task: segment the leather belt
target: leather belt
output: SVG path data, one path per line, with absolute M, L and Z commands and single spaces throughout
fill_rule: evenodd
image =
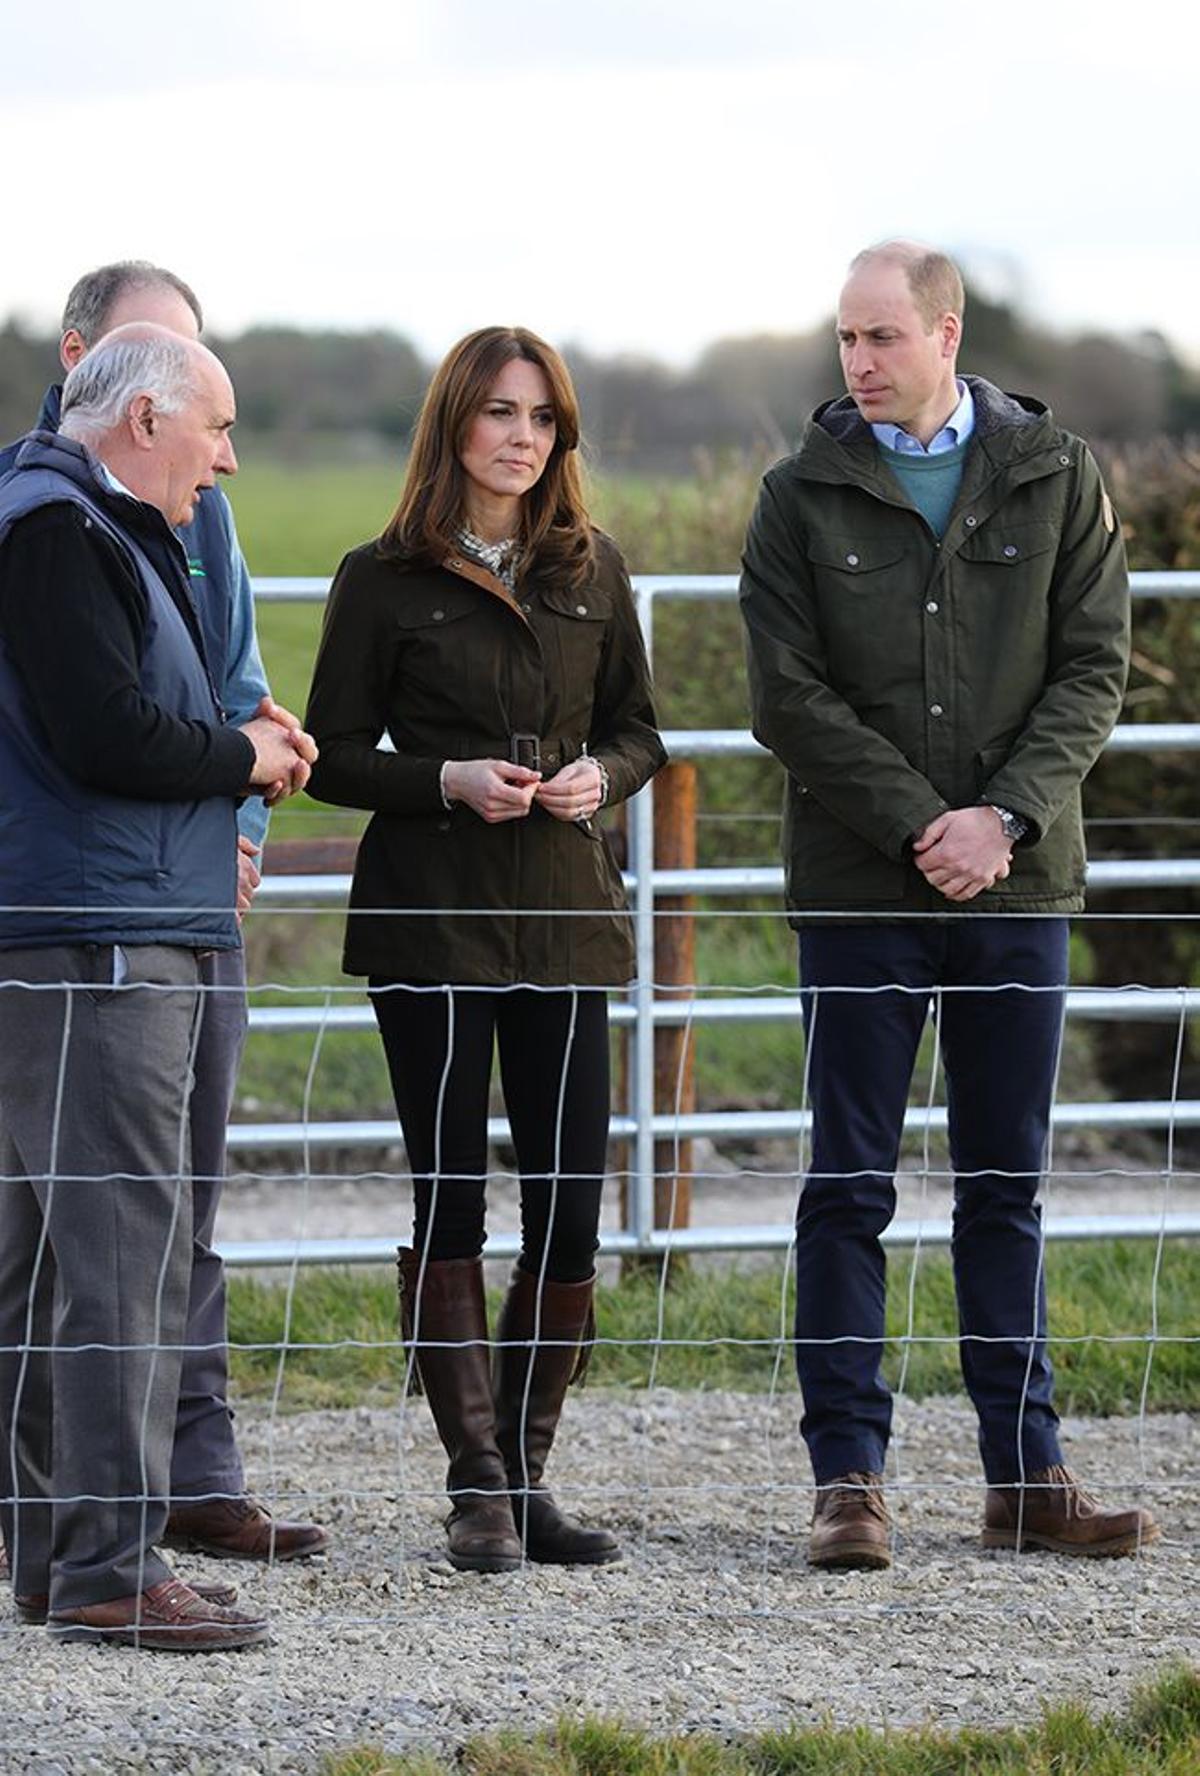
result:
M 586 743 L 568 739 L 542 740 L 540 736 L 527 732 L 514 732 L 509 737 L 508 755 L 511 761 L 548 775 L 585 755 Z

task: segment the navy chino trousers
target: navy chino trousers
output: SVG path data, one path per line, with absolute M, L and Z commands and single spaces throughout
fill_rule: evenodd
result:
M 880 1238 L 896 1210 L 894 1178 L 908 1093 L 920 1039 L 935 994 L 946 1089 L 954 1194 L 952 1250 L 964 1381 L 978 1414 L 980 1449 L 988 1482 L 1004 1484 L 1061 1461 L 1046 1332 L 1038 1189 L 1045 1157 L 1064 1006 L 1068 933 L 1065 919 L 958 915 L 951 918 L 805 927 L 800 935 L 800 978 L 808 1046 L 807 1083 L 813 1118 L 812 1162 L 801 1193 L 796 1221 L 796 1363 L 805 1406 L 802 1428 L 818 1485 L 850 1472 L 883 1472 L 893 1403 L 881 1373 L 885 1324 L 885 1257 Z

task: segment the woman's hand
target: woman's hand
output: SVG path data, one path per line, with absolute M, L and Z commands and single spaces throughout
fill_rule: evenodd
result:
M 535 798 L 548 813 L 563 821 L 572 821 L 592 816 L 601 804 L 603 790 L 603 777 L 597 764 L 592 759 L 582 758 L 565 767 L 536 789 Z
M 447 801 L 465 803 L 486 822 L 495 823 L 522 818 L 528 815 L 533 798 L 541 781 L 540 773 L 507 761 L 486 758 L 461 761 L 447 761 L 442 771 L 442 789 Z

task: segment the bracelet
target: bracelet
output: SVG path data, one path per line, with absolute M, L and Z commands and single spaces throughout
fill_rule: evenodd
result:
M 610 781 L 608 772 L 602 761 L 592 755 L 588 755 L 590 761 L 598 770 L 600 777 L 600 795 L 597 804 L 597 810 L 607 802 L 610 791 Z

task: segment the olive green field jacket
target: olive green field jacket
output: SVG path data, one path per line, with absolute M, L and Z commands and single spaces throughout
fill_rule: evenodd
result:
M 960 492 L 940 542 L 882 461 L 872 434 L 848 397 L 817 410 L 796 451 L 765 475 L 745 546 L 740 598 L 746 633 L 754 733 L 785 767 L 784 849 L 789 908 L 804 912 L 1070 912 L 1083 905 L 1085 861 L 1080 788 L 1120 713 L 1129 657 L 1129 588 L 1122 537 L 1094 459 L 1082 441 L 1061 429 L 1042 405 L 968 376 L 976 411 Z M 1029 831 L 1014 849 L 1010 876 L 968 903 L 948 902 L 911 861 L 911 841 L 937 814 L 982 802 L 1007 807 L 1025 818 Z
M 513 593 L 479 564 L 455 556 L 440 565 L 409 565 L 368 542 L 344 557 L 331 589 L 305 722 L 321 749 L 308 791 L 322 801 L 373 811 L 356 859 L 344 953 L 345 971 L 426 982 L 606 986 L 624 984 L 635 970 L 632 930 L 620 874 L 598 821 L 561 822 L 535 803 L 525 818 L 488 824 L 466 804 L 443 805 L 439 776 L 445 759 L 510 758 L 513 735 L 537 736 L 545 777 L 587 753 L 604 765 L 612 805 L 633 794 L 664 762 L 644 647 L 626 571 L 614 543 L 597 532 L 591 579 L 574 589 L 532 571 Z M 386 732 L 393 751 L 377 746 Z

